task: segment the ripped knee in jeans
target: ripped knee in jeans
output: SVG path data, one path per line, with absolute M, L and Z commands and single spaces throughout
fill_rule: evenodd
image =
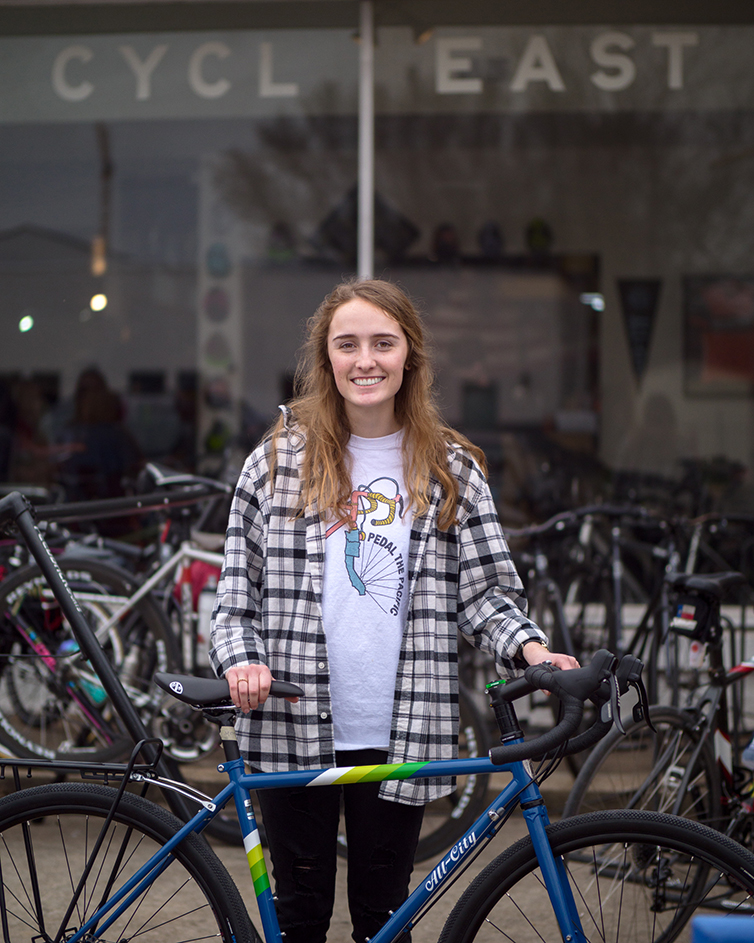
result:
M 321 872 L 321 863 L 319 857 L 315 856 L 310 857 L 298 856 L 294 860 L 291 871 L 296 887 L 297 893 L 308 894 L 319 893 L 319 889 L 309 879 L 314 877 Z
M 393 847 L 374 847 L 369 864 L 369 871 L 372 872 L 388 868 L 394 868 L 396 860 L 396 852 Z

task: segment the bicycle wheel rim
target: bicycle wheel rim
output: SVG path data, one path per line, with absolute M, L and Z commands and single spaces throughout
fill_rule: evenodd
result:
M 83 874 L 116 791 L 104 787 L 79 784 L 58 784 L 21 791 L 0 801 L 0 867 L 2 871 L 3 918 L 8 924 L 9 938 L 66 939 L 94 915 L 102 900 L 123 884 L 149 856 L 173 835 L 181 823 L 162 808 L 126 793 L 87 876 Z M 206 841 L 193 834 L 174 852 L 169 865 L 108 929 L 101 921 L 102 941 L 133 939 L 147 941 L 223 939 L 227 943 L 258 943 L 259 939 L 249 920 L 236 887 Z
M 555 857 L 563 857 L 586 939 L 620 943 L 666 943 L 689 939 L 691 917 L 698 912 L 738 913 L 754 918 L 754 855 L 707 827 L 678 817 L 626 810 L 591 814 L 561 821 L 547 829 Z M 440 943 L 515 943 L 540 939 L 549 941 L 562 939 L 544 885 L 530 838 L 526 837 L 497 858 L 475 880 L 452 911 L 440 938 Z

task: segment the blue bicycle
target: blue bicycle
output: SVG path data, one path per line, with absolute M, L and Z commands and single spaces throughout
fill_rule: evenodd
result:
M 627 655 L 621 662 L 601 651 L 589 667 L 563 673 L 542 665 L 527 669 L 523 678 L 491 685 L 490 696 L 503 740 L 489 758 L 247 775 L 236 741 L 226 682 L 172 675 L 158 675 L 157 684 L 220 725 L 226 760 L 219 768 L 229 782 L 212 798 L 162 777 L 155 762 L 137 763 L 138 745 L 128 765 L 14 761 L 6 763 L 20 788 L 26 766 L 75 773 L 105 782 L 65 782 L 20 789 L 0 801 L 0 927 L 3 939 L 74 943 L 219 939 L 232 943 L 283 943 L 250 795 L 252 790 L 507 771 L 512 778 L 486 810 L 430 872 L 371 941 L 377 943 L 399 942 L 484 847 L 496 836 L 514 810 L 520 806 L 530 834 L 506 850 L 475 878 L 450 913 L 440 938 L 441 943 L 476 941 L 651 941 L 667 943 L 678 938 L 695 912 L 712 906 L 734 913 L 754 914 L 754 855 L 719 833 L 681 818 L 642 811 L 600 812 L 550 824 L 539 784 L 566 751 L 578 749 L 609 730 L 617 713 L 617 694 L 631 683 L 640 688 L 641 663 Z M 227 803 L 235 807 L 244 841 L 262 928 L 260 937 L 230 876 L 200 833 Z M 522 740 L 513 702 L 536 689 L 552 691 L 564 704 L 563 718 L 554 729 L 530 742 Z M 145 796 L 155 786 L 197 803 L 198 811 L 186 824 Z M 600 707 L 593 729 L 575 736 L 586 700 Z M 274 696 L 301 694 L 297 687 L 276 681 Z

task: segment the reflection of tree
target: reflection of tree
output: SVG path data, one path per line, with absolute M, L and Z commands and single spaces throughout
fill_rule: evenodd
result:
M 356 117 L 342 117 L 343 107 L 336 88 L 323 85 L 312 99 L 302 102 L 303 110 L 319 113 L 261 119 L 254 125 L 258 142 L 253 150 L 232 149 L 223 154 L 215 176 L 215 184 L 224 201 L 245 221 L 268 226 L 283 223 L 295 231 L 308 235 L 354 183 L 357 175 Z

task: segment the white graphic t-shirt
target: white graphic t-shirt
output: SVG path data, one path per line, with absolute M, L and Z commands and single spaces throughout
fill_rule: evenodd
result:
M 408 568 L 411 516 L 406 507 L 401 448 L 402 432 L 390 436 L 374 439 L 352 436 L 349 442 L 353 488 L 348 524 L 332 520 L 327 529 L 323 592 L 323 619 L 330 663 L 330 677 L 335 749 L 386 749 L 389 745 L 396 676 L 407 610 Z

